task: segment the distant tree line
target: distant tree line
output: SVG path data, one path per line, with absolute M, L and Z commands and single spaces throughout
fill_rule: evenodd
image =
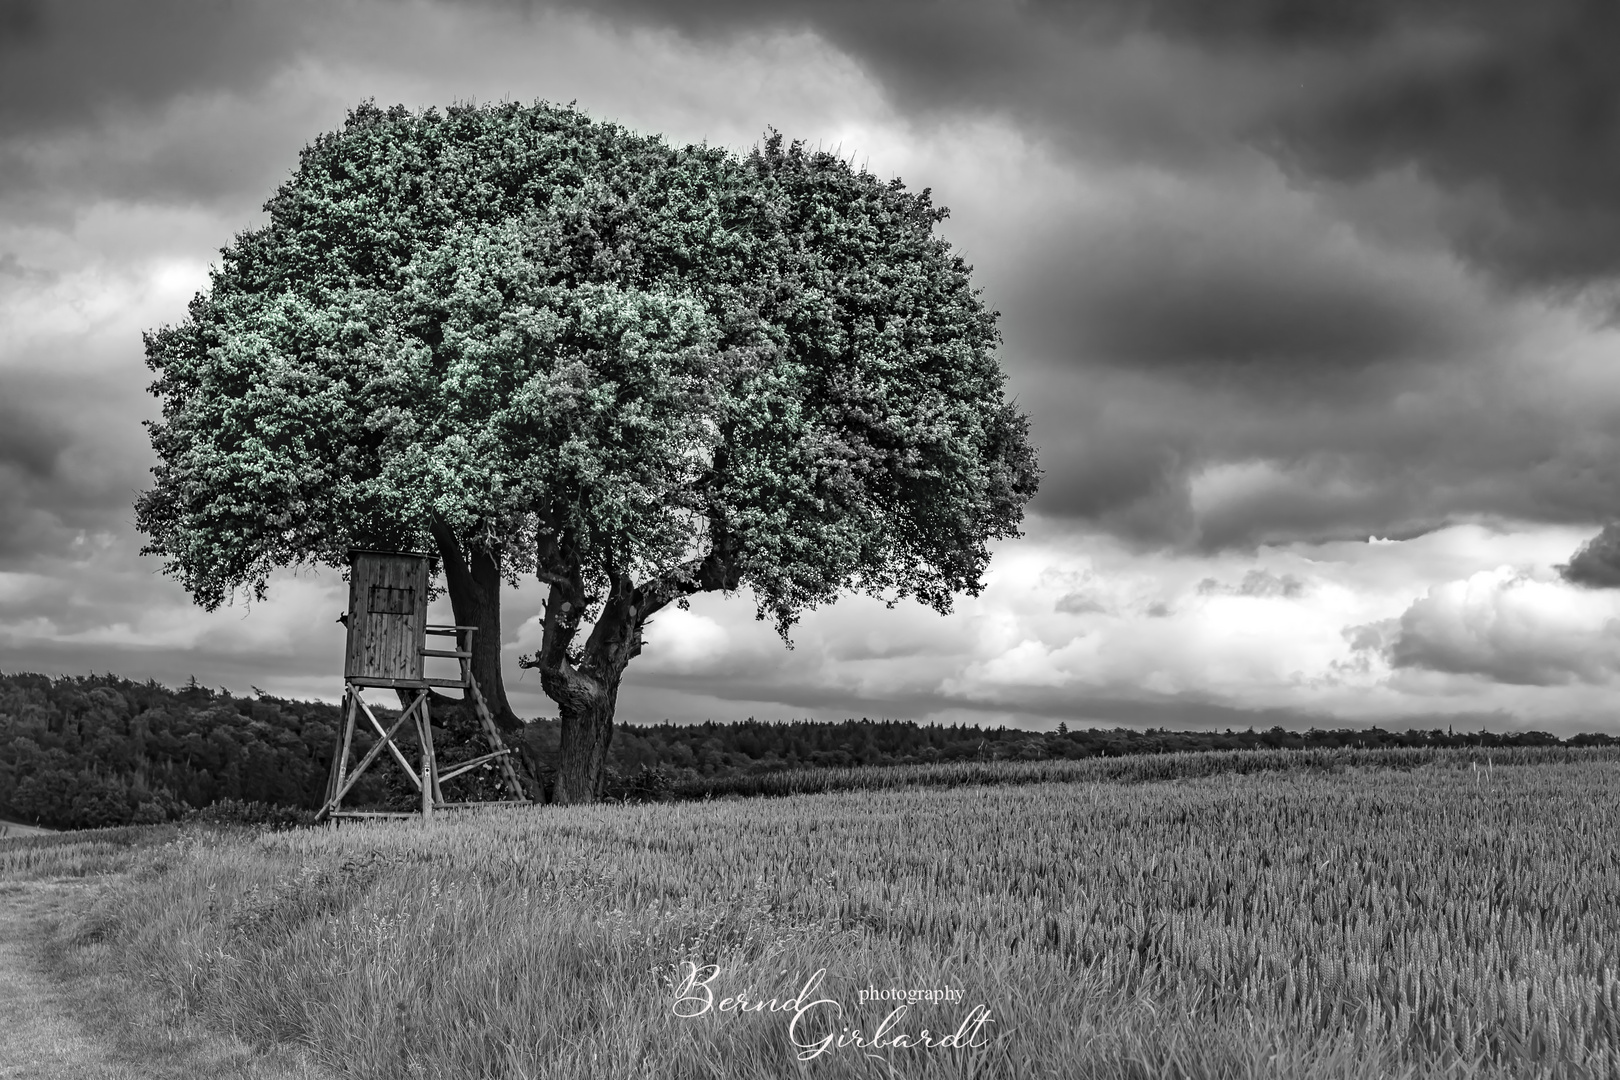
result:
M 885 766 L 960 761 L 1081 759 L 1190 751 L 1331 748 L 1590 746 L 1620 745 L 1620 737 L 1584 733 L 1564 740 L 1545 732 L 1456 732 L 1450 729 L 1385 730 L 1381 728 L 1293 731 L 1276 725 L 1265 731 L 1071 728 L 1064 724 L 1048 734 L 1003 727 L 919 725 L 910 721 L 853 719 L 837 722 L 759 722 L 752 718 L 740 723 L 625 725 L 616 731 L 611 751 L 607 794 L 621 798 L 657 797 L 666 792 L 702 790 L 702 783 L 736 775 L 809 767 Z
M 170 820 L 223 801 L 315 809 L 320 805 L 341 717 L 337 704 L 288 700 L 261 693 L 245 697 L 191 683 L 179 689 L 107 675 L 71 677 L 0 673 L 0 816 L 55 827 L 90 827 Z M 895 720 L 761 722 L 751 718 L 739 723 L 624 725 L 616 729 L 610 749 L 607 797 L 655 799 L 728 777 L 807 767 L 883 766 L 932 762 L 1067 759 L 1221 749 L 1580 746 L 1620 745 L 1620 737 L 1587 733 L 1563 740 L 1543 732 L 1504 733 L 1409 729 L 1200 731 L 1066 728 L 1047 733 L 969 725 L 930 726 Z M 345 802 L 359 806 L 408 805 L 413 795 L 386 754 Z M 561 736 L 557 720 L 526 724 L 520 749 L 540 784 L 548 784 Z M 472 755 L 471 734 L 448 717 L 449 730 L 436 729 L 435 740 L 446 763 Z M 464 797 L 477 797 L 494 779 L 469 776 Z M 364 729 L 355 738 L 359 754 L 373 745 Z M 398 713 L 378 708 L 381 719 Z
M 191 809 L 226 800 L 306 807 L 319 806 L 340 719 L 338 706 L 319 702 L 294 702 L 268 696 L 241 697 L 192 683 L 176 691 L 152 681 L 138 683 L 112 675 L 54 678 L 35 674 L 0 674 L 0 814 L 48 826 L 80 828 L 171 820 Z

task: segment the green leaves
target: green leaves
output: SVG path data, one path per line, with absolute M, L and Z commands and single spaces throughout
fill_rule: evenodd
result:
M 164 418 L 150 429 L 161 463 L 136 508 L 148 547 L 209 608 L 242 586 L 260 589 L 274 567 L 304 561 L 340 565 L 349 545 L 425 546 L 430 514 L 448 524 L 461 542 L 496 553 L 510 575 L 533 566 L 535 537 L 562 534 L 593 594 L 611 578 L 660 579 L 723 546 L 727 565 L 784 633 L 799 612 L 850 587 L 917 598 L 946 611 L 952 593 L 979 588 L 989 538 L 1013 534 L 1037 475 L 1024 419 L 1004 400 L 994 320 L 970 287 L 969 270 L 930 230 L 944 215 L 928 200 L 774 136 L 744 159 L 705 146 L 681 149 L 546 104 L 412 112 L 361 106 L 340 132 L 318 138 L 267 206 L 271 224 L 237 237 L 183 323 L 146 338 Z

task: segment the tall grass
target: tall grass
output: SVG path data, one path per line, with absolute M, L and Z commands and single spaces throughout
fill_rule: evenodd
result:
M 126 826 L 0 838 L 0 883 L 51 878 L 76 878 L 120 872 L 132 866 L 140 848 L 178 837 L 180 830 L 174 825 Z
M 175 1000 L 249 1039 L 308 1043 L 348 1075 L 539 1077 L 1115 1077 L 1620 1076 L 1620 807 L 1620 766 L 1607 754 L 1501 766 L 1437 757 L 1404 769 L 1227 773 L 1183 780 L 917 788 L 666 805 L 483 811 L 431 824 L 373 824 L 255 836 L 187 835 L 142 854 L 128 886 L 104 905 L 85 931 L 117 944 L 125 965 Z M 836 1045 L 807 1063 L 787 1035 L 791 1012 L 721 1012 L 719 998 L 788 999 L 824 969 L 817 997 L 839 1003 L 806 1012 L 811 1034 L 871 1033 L 894 1005 L 858 1001 L 863 988 L 960 989 L 961 1000 L 910 1005 L 898 1029 L 954 1032 L 976 1004 L 991 1011 L 976 1048 L 875 1049 Z M 685 977 L 710 964 L 714 1006 L 700 1016 L 676 1016 L 676 998 L 702 995 Z

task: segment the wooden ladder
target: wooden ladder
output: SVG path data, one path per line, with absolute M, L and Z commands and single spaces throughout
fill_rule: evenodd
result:
M 392 753 L 422 797 L 421 817 L 428 819 L 434 810 L 530 801 L 510 760 L 514 750 L 506 746 L 470 667 L 474 626 L 427 626 L 427 635 L 454 636 L 456 648 L 450 650 L 421 649 L 423 656 L 458 659 L 461 679 L 375 680 L 347 680 L 345 688 L 344 717 L 326 787 L 325 800 L 315 819 L 345 818 L 412 817 L 417 813 L 343 811 L 341 801 L 385 749 Z M 441 774 L 433 745 L 429 704 L 432 686 L 461 686 L 468 694 L 492 752 L 470 759 Z M 461 802 L 446 802 L 441 784 L 489 762 L 498 762 L 511 799 Z M 417 690 L 416 698 L 387 729 L 361 697 L 361 684 Z M 360 714 L 368 718 L 379 739 L 350 772 L 347 764 Z M 422 759 L 420 772 L 414 768 L 393 736 L 411 719 L 416 720 Z
M 423 656 L 455 658 L 459 662 L 462 684 L 468 692 L 483 730 L 493 752 L 461 764 L 438 778 L 441 782 L 459 775 L 487 762 L 498 760 L 506 785 L 515 800 L 529 801 L 510 759 L 513 750 L 506 746 L 471 669 L 472 637 L 477 628 L 469 626 L 428 626 L 425 631 L 431 635 L 455 635 L 457 647 L 453 650 L 437 650 L 423 649 Z M 435 790 L 436 805 L 444 807 L 486 805 L 491 803 L 445 803 L 441 792 Z

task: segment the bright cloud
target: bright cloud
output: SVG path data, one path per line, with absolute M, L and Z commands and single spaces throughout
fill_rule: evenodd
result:
M 1620 668 L 1620 593 L 1583 591 L 1558 579 L 1540 580 L 1512 567 L 1504 566 L 1431 588 L 1401 615 L 1388 655 L 1395 666 L 1479 676 L 1498 682 L 1531 685 L 1555 685 L 1577 680 L 1593 683 L 1610 683 Z

